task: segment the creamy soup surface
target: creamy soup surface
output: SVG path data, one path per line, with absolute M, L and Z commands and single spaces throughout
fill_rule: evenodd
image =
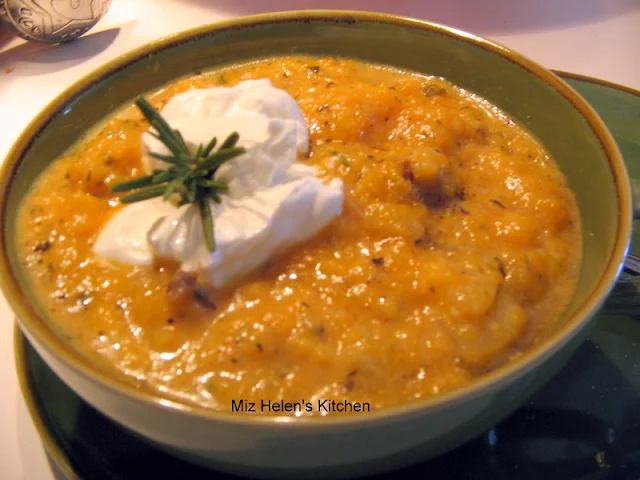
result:
M 18 234 L 20 254 L 37 293 L 62 332 L 77 348 L 144 387 L 221 411 L 237 409 L 237 402 L 305 402 L 301 414 L 327 414 L 325 400 L 377 409 L 451 391 L 520 356 L 544 337 L 572 297 L 581 259 L 581 229 L 577 205 L 562 173 L 536 139 L 491 105 L 441 79 L 339 58 L 279 57 L 182 78 L 147 98 L 160 109 L 172 96 L 187 89 L 234 85 L 243 80 L 266 78 L 295 97 L 305 115 L 311 138 L 311 155 L 299 161 L 316 166 L 322 179 L 341 178 L 345 186 L 344 212 L 318 235 L 278 256 L 251 275 L 224 289 L 209 289 L 211 297 L 204 303 L 187 291 L 170 292 L 177 266 L 158 260 L 151 268 L 109 263 L 93 254 L 92 243 L 109 218 L 122 207 L 111 186 L 141 175 L 141 135 L 149 126 L 134 105 L 119 113 L 57 161 L 36 182 L 20 209 Z M 280 413 L 258 408 L 263 414 Z

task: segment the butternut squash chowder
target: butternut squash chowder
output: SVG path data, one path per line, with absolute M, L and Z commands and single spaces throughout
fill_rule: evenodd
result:
M 150 126 L 135 105 L 117 113 L 49 167 L 35 184 L 21 207 L 18 233 L 22 259 L 39 296 L 59 328 L 77 348 L 149 389 L 217 410 L 238 411 L 255 402 L 257 414 L 282 413 L 263 405 L 297 401 L 296 414 L 313 415 L 336 411 L 374 410 L 452 391 L 522 355 L 551 329 L 573 294 L 581 258 L 581 229 L 577 205 L 561 171 L 534 137 L 490 103 L 441 79 L 348 59 L 293 56 L 267 59 L 183 78 L 147 97 L 158 110 L 177 94 L 193 89 L 233 86 L 250 79 L 267 79 L 294 98 L 307 120 L 309 155 L 299 155 L 298 163 L 313 166 L 323 183 L 340 178 L 345 189 L 341 213 L 319 232 L 261 263 L 256 269 L 224 286 L 215 286 L 179 268 L 179 264 L 156 255 L 151 265 L 134 265 L 103 259 L 92 248 L 105 224 L 124 207 L 112 186 L 144 175 L 140 139 Z

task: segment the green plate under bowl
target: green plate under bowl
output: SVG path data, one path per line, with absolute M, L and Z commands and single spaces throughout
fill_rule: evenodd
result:
M 370 478 L 423 478 L 494 480 L 532 479 L 637 480 L 640 476 L 640 317 L 599 316 L 589 338 L 562 371 L 526 405 L 505 421 L 475 440 L 441 457 L 388 475 Z M 24 397 L 46 449 L 59 468 L 71 479 L 114 480 L 130 480 L 142 478 L 173 478 L 222 480 L 234 477 L 188 464 L 154 449 L 134 434 L 103 416 L 87 404 L 61 382 L 38 355 L 16 327 L 16 361 Z M 625 159 L 631 176 L 640 180 L 640 92 L 590 78 L 561 73 L 562 77 L 591 103 L 611 130 Z M 640 255 L 640 224 L 636 221 L 632 252 Z

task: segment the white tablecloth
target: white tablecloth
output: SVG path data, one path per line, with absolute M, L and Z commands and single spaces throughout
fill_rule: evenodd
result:
M 400 14 L 453 26 L 501 43 L 518 51 L 547 67 L 593 76 L 640 89 L 640 0 L 547 0 L 525 1 L 501 0 L 448 0 L 444 2 L 429 0 L 327 0 L 321 1 L 287 0 L 114 0 L 110 11 L 94 30 L 77 42 L 60 47 L 49 47 L 23 42 L 0 31 L 0 159 L 4 158 L 11 145 L 30 120 L 52 99 L 75 80 L 116 56 L 148 41 L 188 28 L 236 16 L 282 10 L 330 8 L 379 11 Z M 0 479 L 51 480 L 54 476 L 18 389 L 13 357 L 13 317 L 4 299 L 0 295 Z

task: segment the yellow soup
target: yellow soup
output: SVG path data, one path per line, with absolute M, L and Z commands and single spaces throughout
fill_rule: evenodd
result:
M 311 155 L 301 161 L 316 166 L 321 178 L 342 178 L 345 186 L 344 213 L 319 234 L 269 262 L 249 277 L 225 289 L 211 290 L 207 302 L 196 300 L 171 263 L 157 261 L 152 268 L 108 263 L 92 253 L 92 244 L 107 220 L 122 207 L 110 186 L 141 175 L 141 134 L 149 127 L 135 107 L 122 111 L 55 163 L 38 180 L 21 207 L 18 232 L 21 256 L 38 293 L 60 330 L 82 351 L 151 389 L 218 410 L 237 410 L 240 399 L 265 406 L 266 402 L 299 402 L 303 414 L 325 414 L 332 401 L 338 411 L 372 410 L 436 395 L 462 386 L 523 354 L 549 331 L 573 294 L 581 255 L 580 219 L 575 201 L 560 170 L 534 137 L 489 103 L 441 79 L 339 58 L 286 57 L 269 59 L 181 79 L 149 97 L 157 108 L 177 93 L 194 88 L 236 84 L 242 80 L 264 78 L 293 95 L 304 112 L 311 137 Z M 267 407 L 261 413 L 282 413 Z

